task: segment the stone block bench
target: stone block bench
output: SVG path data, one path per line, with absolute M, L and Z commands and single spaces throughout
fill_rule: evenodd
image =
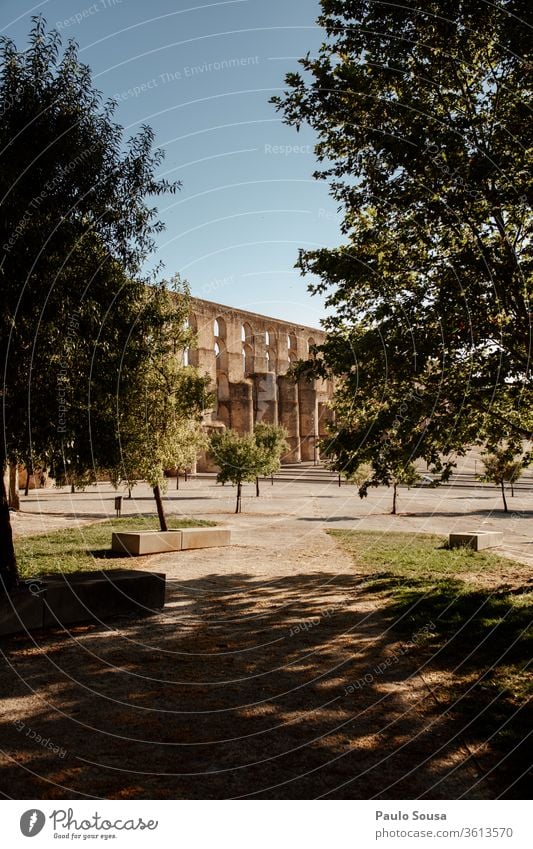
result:
M 141 555 L 174 551 L 224 546 L 229 545 L 231 540 L 231 534 L 230 530 L 219 528 L 201 528 L 188 528 L 163 532 L 159 530 L 135 532 L 113 532 L 112 537 L 112 550 L 120 554 L 137 556 Z
M 467 547 L 477 551 L 485 549 L 497 547 L 501 545 L 503 541 L 503 533 L 488 531 L 486 532 L 474 532 L 452 533 L 449 536 L 449 548 L 463 547 Z
M 126 614 L 150 615 L 164 608 L 165 596 L 165 574 L 137 570 L 114 569 L 100 571 L 53 575 L 38 581 L 29 581 L 7 597 L 0 597 L 0 637 L 45 628 L 61 627 L 88 622 L 105 624 L 114 617 Z

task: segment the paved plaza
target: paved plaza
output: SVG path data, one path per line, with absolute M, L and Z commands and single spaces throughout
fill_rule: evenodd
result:
M 452 532 L 486 530 L 503 532 L 503 545 L 498 552 L 524 563 L 533 564 L 533 488 L 518 488 L 513 498 L 508 491 L 509 514 L 503 512 L 500 491 L 494 487 L 448 485 L 433 489 L 421 487 L 399 490 L 398 515 L 390 515 L 392 491 L 386 488 L 371 489 L 367 498 L 360 500 L 355 487 L 344 485 L 339 488 L 334 479 L 324 483 L 311 480 L 302 472 L 302 480 L 261 481 L 261 497 L 256 498 L 254 484 L 244 485 L 243 513 L 235 517 L 235 489 L 228 485 L 220 486 L 212 475 L 181 481 L 177 492 L 172 478 L 164 501 L 169 514 L 217 521 L 231 528 L 236 544 L 245 545 L 254 541 L 257 533 L 283 536 L 288 547 L 304 545 L 307 537 L 315 530 L 333 528 L 434 533 L 446 535 Z M 101 483 L 82 492 L 72 494 L 66 489 L 44 489 L 30 491 L 28 497 L 21 496 L 21 512 L 13 518 L 15 534 L 30 534 L 92 522 L 113 517 L 115 492 L 109 484 Z M 155 514 L 155 504 L 149 488 L 142 483 L 134 488 L 132 499 L 122 498 L 122 515 L 137 515 Z
M 458 489 L 400 491 L 401 516 L 389 516 L 391 492 L 377 490 L 362 502 L 353 488 L 332 483 L 262 482 L 260 499 L 246 486 L 242 514 L 234 515 L 235 490 L 204 477 L 172 485 L 166 498 L 168 514 L 212 519 L 232 530 L 231 546 L 134 558 L 132 566 L 167 573 L 167 602 L 163 611 L 145 620 L 124 616 L 108 627 L 90 625 L 6 639 L 2 643 L 3 718 L 0 722 L 0 783 L 12 798 L 310 799 L 495 798 L 505 787 L 484 733 L 474 732 L 442 708 L 436 693 L 458 685 L 452 673 L 423 662 L 395 636 L 394 620 L 381 599 L 368 588 L 349 556 L 325 531 L 332 528 L 445 532 L 482 528 L 502 530 L 509 568 L 500 574 L 502 583 L 526 583 L 533 539 L 529 492 L 511 498 L 513 513 L 504 519 L 497 491 Z M 82 524 L 114 516 L 114 492 L 107 483 L 83 492 L 35 491 L 22 500 L 23 511 L 13 520 L 18 536 Z M 154 514 L 155 508 L 147 486 L 137 486 L 132 499 L 123 501 L 123 514 Z M 361 684 L 381 662 L 387 668 L 366 687 Z

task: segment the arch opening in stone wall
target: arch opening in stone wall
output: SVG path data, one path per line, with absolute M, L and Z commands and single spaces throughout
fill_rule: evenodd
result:
M 242 349 L 243 365 L 243 371 L 244 375 L 248 375 L 254 373 L 254 352 L 252 346 L 245 344 Z
M 265 331 L 265 348 L 266 366 L 268 372 L 277 371 L 277 340 L 276 333 L 270 328 Z
M 226 345 L 222 339 L 217 339 L 214 344 L 214 348 L 216 369 L 217 374 L 220 373 L 227 373 L 227 368 L 228 362 Z
M 191 344 L 183 349 L 182 360 L 184 366 L 198 366 L 198 352 L 194 339 Z M 197 320 L 195 315 L 191 313 L 185 321 L 185 329 L 196 335 L 197 331 Z
M 230 427 L 230 422 L 231 418 L 230 411 L 230 389 L 227 374 L 223 373 L 217 373 L 216 384 L 216 398 L 215 419 L 224 423 L 226 427 Z
M 241 327 L 242 358 L 243 360 L 243 374 L 246 375 L 254 373 L 254 358 L 255 354 L 253 338 L 253 333 L 250 323 L 244 322 Z
M 227 332 L 226 323 L 223 318 L 219 316 L 214 320 L 213 325 L 213 334 L 216 340 L 226 340 Z
M 289 364 L 290 365 L 296 362 L 298 358 L 297 353 L 297 341 L 295 333 L 288 333 L 287 336 L 287 356 Z

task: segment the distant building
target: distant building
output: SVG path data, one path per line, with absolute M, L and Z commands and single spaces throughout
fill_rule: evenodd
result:
M 192 298 L 190 324 L 197 336 L 197 347 L 184 352 L 184 362 L 196 366 L 211 377 L 216 397 L 215 409 L 206 424 L 214 428 L 231 428 L 242 434 L 252 432 L 255 423 L 264 422 L 282 425 L 287 431 L 290 450 L 283 459 L 286 464 L 318 460 L 318 439 L 325 434 L 325 425 L 331 412 L 326 403 L 332 398 L 332 381 L 298 379 L 297 383 L 286 375 L 291 363 L 308 358 L 310 346 L 324 342 L 324 331 L 199 299 Z M 207 458 L 201 457 L 198 464 L 199 471 L 208 469 Z

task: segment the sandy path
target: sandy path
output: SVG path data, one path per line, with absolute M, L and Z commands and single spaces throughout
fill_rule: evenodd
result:
M 0 790 L 13 798 L 107 797 L 112 798 L 456 798 L 467 794 L 479 799 L 495 795 L 494 786 L 484 783 L 456 724 L 438 706 L 417 671 L 417 648 L 400 646 L 388 631 L 391 623 L 348 558 L 316 523 L 299 524 L 300 505 L 284 515 L 271 509 L 234 517 L 226 512 L 218 516 L 234 528 L 232 547 L 140 558 L 135 565 L 167 573 L 168 602 L 163 612 L 146 620 L 131 619 L 113 623 L 108 630 L 91 626 L 73 629 L 72 634 L 56 633 L 3 641 Z

